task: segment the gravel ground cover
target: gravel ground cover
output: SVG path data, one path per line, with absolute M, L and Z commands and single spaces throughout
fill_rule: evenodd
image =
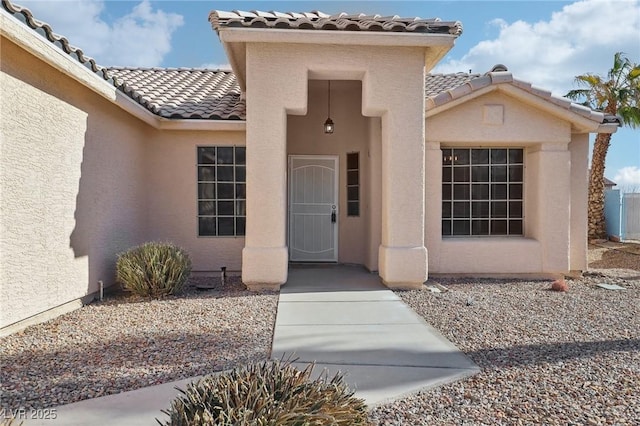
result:
M 482 372 L 471 378 L 414 395 L 373 409 L 370 416 L 376 425 L 433 425 L 437 424 L 474 425 L 601 425 L 639 425 L 640 417 L 640 255 L 606 247 L 591 247 L 589 260 L 592 267 L 609 269 L 592 269 L 579 279 L 568 280 L 569 292 L 563 293 L 550 291 L 550 281 L 461 280 L 442 279 L 436 281 L 450 289 L 444 293 L 432 293 L 426 289 L 398 293 L 404 301 L 462 350 L 481 367 Z M 627 290 L 610 291 L 595 286 L 599 283 L 619 284 Z
M 245 290 L 238 277 L 233 277 L 223 286 L 219 285 L 219 278 L 192 278 L 183 295 L 156 300 L 146 300 L 122 294 L 109 297 L 47 322 L 0 339 L 0 377 L 1 407 L 5 409 L 32 408 L 45 408 L 209 373 L 251 362 L 266 359 L 270 354 L 278 295 L 274 293 L 252 293 Z M 192 287 L 197 283 L 215 286 L 213 290 L 199 291 Z
M 401 298 L 473 359 L 483 371 L 474 377 L 374 408 L 370 417 L 374 424 L 388 425 L 579 424 L 640 424 L 640 281 L 640 255 L 626 249 L 606 244 L 589 248 L 589 260 L 592 270 L 580 279 L 569 280 L 569 293 L 550 292 L 550 281 L 461 280 L 439 279 L 450 291 L 438 294 L 426 290 L 399 292 Z M 223 287 L 213 278 L 192 278 L 191 285 L 207 283 L 217 288 L 202 293 L 191 287 L 181 296 L 152 301 L 117 295 L 0 340 L 0 385 L 2 409 L 45 408 L 203 374 L 269 357 L 278 293 L 248 293 L 236 277 Z M 626 287 L 624 291 L 608 291 L 594 286 L 604 282 Z

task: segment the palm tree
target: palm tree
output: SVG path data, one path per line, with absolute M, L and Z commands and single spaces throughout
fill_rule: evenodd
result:
M 616 52 L 614 56 L 613 66 L 608 72 L 606 77 L 589 73 L 577 76 L 575 80 L 577 85 L 587 88 L 569 91 L 565 96 L 573 100 L 580 101 L 584 105 L 609 115 L 616 115 L 621 118 L 622 125 L 627 125 L 633 128 L 640 126 L 640 67 L 637 63 L 633 63 L 621 52 Z M 597 239 L 606 238 L 606 233 L 604 215 L 604 178 L 605 162 L 612 134 L 608 133 L 597 133 L 592 154 L 592 160 L 589 178 L 588 231 L 589 239 Z

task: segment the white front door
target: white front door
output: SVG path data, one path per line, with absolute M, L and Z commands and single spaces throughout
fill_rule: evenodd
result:
M 289 159 L 289 255 L 291 261 L 306 262 L 337 262 L 338 258 L 337 246 L 338 228 L 337 220 L 338 214 L 338 156 L 313 156 L 291 155 Z

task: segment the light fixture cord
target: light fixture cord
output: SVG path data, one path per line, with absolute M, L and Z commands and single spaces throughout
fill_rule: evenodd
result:
M 330 119 L 330 99 L 331 95 L 330 80 L 328 80 L 328 116 Z

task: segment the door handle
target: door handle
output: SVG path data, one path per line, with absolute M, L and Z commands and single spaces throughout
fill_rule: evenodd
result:
M 334 223 L 336 222 L 336 212 L 334 209 L 331 214 L 331 222 Z

